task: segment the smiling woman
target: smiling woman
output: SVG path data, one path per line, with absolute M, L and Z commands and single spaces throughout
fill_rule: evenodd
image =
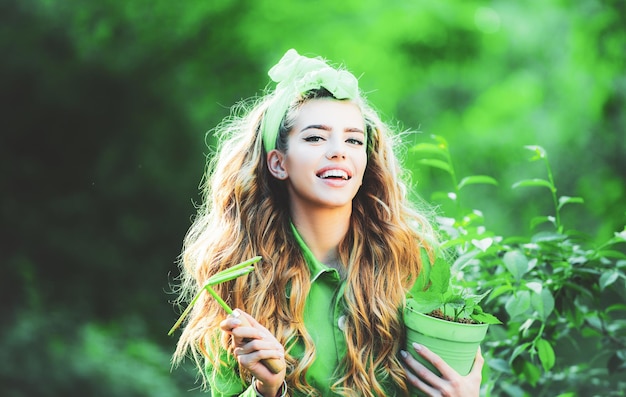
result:
M 276 90 L 220 125 L 221 143 L 207 171 L 203 205 L 187 236 L 182 257 L 181 302 L 197 294 L 211 276 L 251 257 L 262 256 L 262 264 L 246 276 L 215 286 L 215 293 L 231 307 L 238 307 L 238 316 L 227 316 L 216 301 L 201 294 L 189 315 L 174 357 L 179 361 L 190 350 L 213 396 L 305 396 L 375 396 L 408 395 L 411 386 L 431 395 L 478 396 L 483 359 L 478 352 L 472 373 L 462 377 L 425 348 L 415 349 L 443 375 L 436 375 L 402 349 L 405 330 L 400 312 L 406 293 L 422 275 L 422 259 L 433 255 L 435 240 L 429 220 L 407 199 L 399 163 L 394 154 L 394 135 L 361 96 L 356 78 L 349 72 L 330 67 L 324 60 L 304 57 L 291 49 L 269 73 L 277 84 Z M 262 364 L 269 359 L 282 364 L 272 369 Z
M 351 101 L 328 98 L 310 99 L 300 107 L 292 131 L 288 136 L 286 151 L 274 149 L 268 153 L 268 168 L 274 177 L 285 181 L 290 200 L 292 220 L 296 226 L 302 224 L 304 216 L 319 207 L 326 208 L 343 209 L 348 215 L 351 210 L 352 199 L 360 188 L 367 161 L 367 157 L 364 142 L 364 119 L 359 107 Z

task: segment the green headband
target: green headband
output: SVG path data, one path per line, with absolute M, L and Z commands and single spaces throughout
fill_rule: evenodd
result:
M 358 82 L 355 76 L 344 70 L 336 70 L 320 59 L 301 56 L 293 49 L 289 49 L 275 66 L 271 68 L 268 74 L 277 84 L 272 101 L 269 105 L 264 115 L 261 128 L 263 141 L 266 152 L 275 149 L 280 125 L 292 101 L 299 95 L 315 89 L 324 88 L 330 92 L 338 99 L 354 99 L 358 97 Z

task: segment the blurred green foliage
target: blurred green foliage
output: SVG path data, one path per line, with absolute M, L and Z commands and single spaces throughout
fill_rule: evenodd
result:
M 388 122 L 408 129 L 447 137 L 458 168 L 493 177 L 504 187 L 542 171 L 526 161 L 523 145 L 541 145 L 549 152 L 561 195 L 584 197 L 585 211 L 569 206 L 562 213 L 566 223 L 602 242 L 623 228 L 626 218 L 626 24 L 626 3 L 620 0 L 438 1 L 355 1 L 145 0 L 58 1 L 52 0 L 0 0 L 0 96 L 3 106 L 0 145 L 1 226 L 0 258 L 3 268 L 0 289 L 3 306 L 0 394 L 8 396 L 93 395 L 151 396 L 181 394 L 193 387 L 194 371 L 186 368 L 169 373 L 169 357 L 176 342 L 165 334 L 178 315 L 170 306 L 169 284 L 177 273 L 175 262 L 198 197 L 197 189 L 212 136 L 205 133 L 223 119 L 234 102 L 260 93 L 269 82 L 265 72 L 291 46 L 303 54 L 324 56 L 361 76 L 361 87 Z M 548 213 L 552 202 L 532 189 L 496 189 L 492 186 L 471 186 L 463 197 L 465 207 L 482 209 L 488 228 L 501 235 L 525 234 L 533 216 Z M 420 194 L 429 200 L 448 183 L 441 171 L 420 166 L 418 158 L 407 150 L 405 158 Z M 424 138 L 418 133 L 405 135 L 408 148 Z
M 453 260 L 451 272 L 455 284 L 471 293 L 487 294 L 489 298 L 480 304 L 485 311 L 507 320 L 501 325 L 492 325 L 482 348 L 487 364 L 483 369 L 484 381 L 481 396 L 596 396 L 623 396 L 626 385 L 626 304 L 626 228 L 601 241 L 563 223 L 562 213 L 565 207 L 585 205 L 582 197 L 561 196 L 546 150 L 538 145 L 525 146 L 532 154 L 528 160 L 543 165 L 543 174 L 516 181 L 512 189 L 532 189 L 552 200 L 550 212 L 534 216 L 524 236 L 500 235 L 485 226 L 485 218 L 481 210 L 465 208 L 461 203 L 469 185 L 492 184 L 497 181 L 483 175 L 470 175 L 459 178 L 447 141 L 441 136 L 432 136 L 430 140 L 414 146 L 411 151 L 421 154 L 420 164 L 443 170 L 449 177 L 448 189 L 435 195 L 451 204 L 450 210 L 438 218 L 439 228 Z

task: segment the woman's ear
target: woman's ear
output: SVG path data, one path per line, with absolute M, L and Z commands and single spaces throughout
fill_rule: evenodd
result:
M 284 166 L 284 154 L 276 149 L 270 151 L 267 155 L 267 163 L 269 171 L 274 177 L 280 180 L 286 180 L 288 176 L 287 172 Z

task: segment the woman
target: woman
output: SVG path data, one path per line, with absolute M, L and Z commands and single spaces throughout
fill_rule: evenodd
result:
M 250 275 L 216 286 L 217 291 L 230 306 L 239 308 L 239 317 L 227 316 L 215 301 L 205 296 L 195 305 L 179 341 L 174 359 L 179 362 L 190 350 L 214 396 L 251 396 L 310 395 L 377 396 L 408 395 L 412 386 L 432 396 L 478 396 L 483 359 L 478 352 L 472 373 L 463 378 L 425 348 L 415 348 L 442 372 L 439 378 L 403 351 L 404 326 L 400 315 L 406 290 L 421 279 L 423 259 L 433 255 L 434 233 L 427 219 L 407 200 L 401 170 L 393 151 L 394 136 L 360 94 L 357 79 L 347 71 L 332 68 L 320 59 L 303 57 L 290 49 L 269 74 L 278 87 L 249 108 L 240 108 L 243 114 L 225 120 L 218 128 L 220 144 L 207 169 L 204 202 L 185 240 L 182 261 L 181 301 L 195 294 L 211 275 L 259 254 L 264 259 Z M 279 371 L 269 371 L 266 359 L 279 363 Z

